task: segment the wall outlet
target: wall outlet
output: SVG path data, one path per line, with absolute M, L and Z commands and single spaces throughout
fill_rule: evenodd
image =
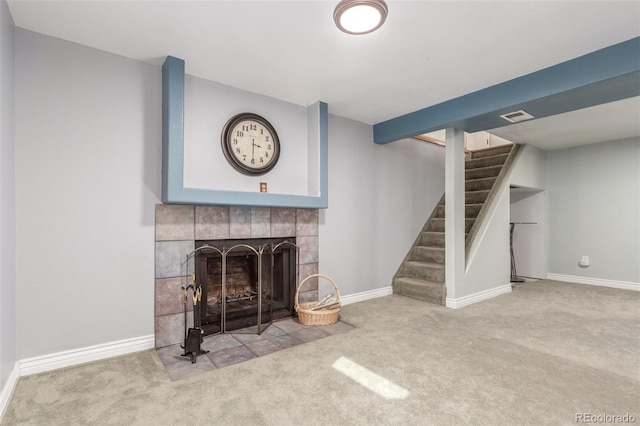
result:
M 584 267 L 586 267 L 590 266 L 590 261 L 589 256 L 583 255 L 580 260 L 579 262 L 579 266 Z
M 267 183 L 265 182 L 260 182 L 260 192 L 265 192 L 266 194 L 267 190 Z

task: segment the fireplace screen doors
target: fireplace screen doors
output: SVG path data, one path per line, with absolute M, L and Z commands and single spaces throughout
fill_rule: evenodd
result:
M 276 319 L 288 317 L 294 313 L 293 300 L 299 276 L 299 249 L 295 242 L 295 238 L 279 239 L 225 240 L 197 241 L 195 249 L 186 256 L 187 280 L 191 280 L 193 292 L 198 294 L 197 301 L 194 305 L 194 327 L 200 327 L 204 335 L 219 334 L 241 329 L 260 334 Z

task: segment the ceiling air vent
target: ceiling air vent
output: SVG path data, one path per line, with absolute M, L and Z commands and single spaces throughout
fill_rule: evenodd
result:
M 506 120 L 512 123 L 514 123 L 519 122 L 535 118 L 532 115 L 523 110 L 518 110 L 520 111 L 516 111 L 501 115 L 499 116 Z

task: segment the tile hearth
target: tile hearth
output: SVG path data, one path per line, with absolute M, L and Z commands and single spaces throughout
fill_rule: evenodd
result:
M 197 363 L 192 364 L 189 357 L 182 357 L 183 350 L 179 344 L 158 348 L 157 353 L 169 376 L 172 381 L 181 380 L 203 372 L 222 368 L 304 343 L 309 342 L 335 334 L 345 333 L 353 329 L 353 326 L 341 321 L 334 324 L 323 326 L 306 326 L 299 323 L 298 319 L 289 318 L 281 321 L 276 321 L 259 335 L 255 334 L 255 327 L 235 331 L 231 333 L 214 335 L 205 337 L 201 347 L 210 353 L 197 356 Z

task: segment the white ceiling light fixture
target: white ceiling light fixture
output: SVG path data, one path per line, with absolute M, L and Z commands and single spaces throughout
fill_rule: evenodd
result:
M 385 1 L 381 0 L 341 0 L 335 8 L 333 16 L 335 23 L 340 30 L 346 33 L 356 35 L 366 34 L 374 31 L 381 27 L 387 18 L 388 10 Z

